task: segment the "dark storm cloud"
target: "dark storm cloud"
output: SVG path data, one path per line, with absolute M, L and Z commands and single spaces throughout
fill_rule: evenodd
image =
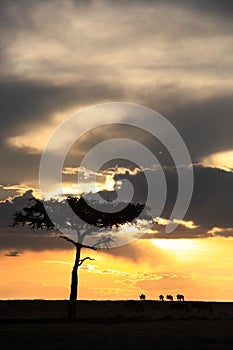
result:
M 233 173 L 215 168 L 204 168 L 200 166 L 196 166 L 194 169 L 194 192 L 190 207 L 185 218 L 187 220 L 192 220 L 203 228 L 209 229 L 215 226 L 223 228 L 233 228 L 233 213 L 232 209 L 233 199 L 233 193 L 231 189 L 233 188 Z
M 107 98 L 120 99 L 120 96 L 124 97 L 125 91 L 119 87 L 110 87 L 104 84 L 80 84 L 80 86 L 51 86 L 41 83 L 35 82 L 7 80 L 9 81 L 0 81 L 1 128 L 0 131 L 2 143 L 8 136 L 15 136 L 19 135 L 23 132 L 33 130 L 36 126 L 43 127 L 55 112 L 63 110 L 82 103 L 93 103 L 103 101 Z M 233 126 L 233 104 L 232 95 L 217 97 L 189 103 L 184 106 L 174 106 L 172 111 L 166 111 L 166 107 L 161 106 L 160 112 L 170 120 L 180 133 L 184 140 L 190 152 L 193 161 L 198 162 L 203 157 L 216 152 L 227 150 L 233 148 L 232 130 Z M 7 145 L 2 144 L 6 148 L 1 150 L 1 163 L 7 164 L 7 159 L 12 163 L 19 158 L 20 153 L 27 155 L 29 150 L 10 150 Z M 149 94 L 143 97 L 147 106 L 154 108 L 159 106 L 159 101 L 153 102 L 153 94 Z M 93 134 L 90 141 L 93 145 Z M 27 157 L 34 158 L 33 154 Z M 178 100 L 182 96 L 176 96 Z M 112 133 L 109 129 L 109 137 Z
M 164 231 L 165 226 L 155 224 L 154 229 L 159 233 L 145 235 L 144 238 L 194 238 L 198 237 L 203 238 L 215 235 L 226 237 L 233 237 L 233 217 L 232 212 L 233 194 L 229 189 L 233 189 L 233 173 L 214 168 L 207 168 L 196 165 L 194 168 L 194 190 L 192 199 L 189 207 L 187 213 L 184 218 L 185 221 L 192 221 L 198 227 L 194 229 L 186 228 L 180 224 L 174 232 L 167 234 Z M 21 209 L 30 202 L 28 201 L 32 196 L 30 190 L 22 196 L 17 197 L 11 202 L 0 203 L 0 250 L 33 250 L 38 251 L 50 249 L 71 249 L 70 244 L 60 239 L 55 237 L 49 232 L 34 231 L 24 227 L 9 228 L 14 212 Z M 163 212 L 161 216 L 168 219 L 175 201 L 177 192 L 176 178 L 174 169 L 166 169 L 167 185 L 172 190 L 168 191 L 167 201 Z M 139 175 L 127 175 L 128 181 L 132 176 L 132 184 L 137 187 L 138 202 L 140 199 L 140 188 L 142 191 L 141 196 L 144 201 L 143 187 L 140 182 L 145 180 Z M 217 227 L 220 232 L 208 232 Z M 116 255 L 118 250 L 116 248 Z
M 228 17 L 232 16 L 233 10 L 233 6 L 232 1 L 226 0 L 218 1 L 220 0 L 176 0 L 175 2 L 172 0 L 145 0 L 144 3 L 147 4 L 154 5 L 158 4 L 173 5 L 180 7 L 185 7 L 193 9 L 195 9 L 201 12 L 205 12 L 210 15 L 212 14 L 221 15 Z M 140 4 L 141 0 L 121 0 L 117 1 L 118 5 L 129 5 Z M 117 2 L 113 0 L 109 1 L 114 5 Z M 73 0 L 74 4 L 78 2 L 78 0 Z
M 22 84 L 12 88 L 13 93 L 9 87 L 7 98 L 1 102 L 1 142 L 0 162 L 5 165 L 1 170 L 1 184 L 3 185 L 20 183 L 27 180 L 37 179 L 40 159 L 40 153 L 32 154 L 28 148 L 13 148 L 3 142 L 7 137 L 19 134 L 23 129 L 29 130 L 42 127 L 49 117 L 49 112 L 52 113 L 69 104 L 73 105 L 77 101 L 85 100 L 85 94 L 82 86 L 82 93 L 78 94 L 77 88 L 55 88 L 36 89 L 34 84 L 34 96 L 30 84 L 26 83 L 26 87 Z M 232 115 L 233 111 L 233 102 L 231 96 L 227 96 L 208 100 L 203 102 L 196 102 L 184 107 L 174 107 L 172 111 L 164 111 L 164 115 L 170 120 L 180 133 L 186 144 L 190 153 L 193 162 L 199 162 L 204 157 L 216 152 L 222 151 L 226 151 L 233 148 L 233 141 L 232 137 L 233 121 Z M 83 155 L 92 147 L 106 137 L 105 129 L 96 133 L 92 132 L 79 146 L 78 150 Z M 100 100 L 102 95 L 120 95 L 120 91 L 108 91 L 108 87 L 99 87 L 99 97 L 96 96 L 98 89 L 94 89 L 90 99 Z M 108 138 L 115 137 L 122 137 L 127 136 L 127 130 L 118 131 L 108 128 L 107 132 Z M 131 132 L 132 139 L 140 140 L 140 136 L 136 133 Z M 147 96 L 149 106 L 153 108 L 151 101 L 152 96 Z M 144 136 L 145 145 L 150 146 L 150 137 L 146 141 Z M 17 103 L 17 96 L 21 96 L 20 99 L 25 101 Z M 0 96 L 7 95 L 3 88 L 3 92 Z M 38 98 L 38 91 L 43 91 Z M 22 109 L 19 107 L 22 103 Z M 33 148 L 33 139 L 31 145 Z
M 190 154 L 193 163 L 201 162 L 206 157 L 214 153 L 227 151 L 233 149 L 233 139 L 232 135 L 233 125 L 233 100 L 231 95 L 222 96 L 213 98 L 207 98 L 203 101 L 187 102 L 184 106 L 175 105 L 175 99 L 178 100 L 182 98 L 182 95 L 171 96 L 165 95 L 170 102 L 168 107 L 163 105 L 159 99 L 159 95 L 154 97 L 151 92 L 144 97 L 145 105 L 153 109 L 158 111 L 171 122 L 180 134 L 184 141 Z M 92 131 L 89 136 L 84 138 L 75 146 L 77 150 L 75 153 L 77 157 L 78 151 L 84 154 L 97 144 L 106 139 L 117 137 L 129 137 L 142 143 L 149 148 L 155 153 L 157 158 L 161 158 L 157 150 L 163 150 L 163 159 L 166 151 L 163 145 L 153 139 L 149 134 L 144 131 L 138 131 L 131 127 L 111 127 L 105 126 Z M 169 156 L 167 153 L 167 160 Z M 171 110 L 171 104 L 173 107 Z
M 199 101 L 188 103 L 184 106 L 176 106 L 171 110 L 166 111 L 166 107 L 161 107 L 161 114 L 164 109 L 164 115 L 169 119 L 178 130 L 186 144 L 191 156 L 193 162 L 198 162 L 202 160 L 202 158 L 214 153 L 233 149 L 233 140 L 232 136 L 233 124 L 233 102 L 232 95 L 227 95 L 218 97 L 205 99 L 204 101 Z M 150 101 L 150 97 L 148 95 L 148 102 L 151 107 L 155 107 L 154 103 Z
M 30 149 L 26 148 L 20 148 L 20 149 L 9 147 L 8 145 L 0 143 L 1 150 L 0 155 L 0 163 L 5 165 L 1 169 L 1 185 L 7 186 L 12 185 L 19 185 L 22 183 L 28 183 L 30 187 L 30 183 L 34 185 L 38 178 L 38 174 L 40 162 L 40 154 L 32 154 Z M 6 194 L 4 198 L 3 195 L 1 199 L 7 198 L 12 195 L 12 191 L 2 190 L 2 195 Z
M 20 196 L 14 198 L 12 202 L 8 201 L 0 203 L 0 251 L 20 251 L 29 250 L 38 251 L 60 249 L 71 249 L 71 245 L 59 238 L 54 236 L 52 232 L 34 231 L 26 227 L 17 227 L 13 228 L 9 226 L 13 223 L 12 222 L 14 213 L 23 209 L 26 205 L 30 205 L 30 198 L 32 198 L 31 191 L 27 191 L 24 195 Z
M 34 149 L 34 141 L 32 137 L 31 142 L 25 147 L 17 148 L 7 143 L 8 138 L 20 135 L 23 133 L 45 128 L 47 123 L 49 123 L 54 113 L 64 111 L 68 108 L 87 103 L 95 103 L 100 100 L 104 101 L 108 95 L 115 99 L 119 99 L 125 91 L 119 87 L 109 86 L 103 83 L 93 83 L 81 82 L 76 85 L 63 86 L 50 85 L 44 82 L 13 79 L 0 79 L 0 116 L 1 120 L 0 137 L 0 144 L 1 148 L 0 155 L 0 163 L 5 165 L 1 170 L 1 185 L 14 184 L 18 184 L 22 182 L 35 183 L 38 177 L 39 164 L 41 155 L 39 151 Z
M 218 15 L 222 15 L 229 18 L 229 21 L 233 11 L 233 5 L 232 1 L 225 0 L 221 1 L 217 0 L 179 0 L 175 2 L 181 6 L 186 6 L 191 8 L 192 9 L 196 9 L 200 11 L 201 12 L 205 12 L 210 15 L 213 14 Z M 169 4 L 173 1 L 169 0 L 165 0 L 165 2 Z
M 21 80 L 10 78 L 6 79 L 0 79 L 0 96 L 1 134 L 11 136 L 17 135 L 26 130 L 32 130 L 37 125 L 42 126 L 51 119 L 53 113 L 66 110 L 68 108 L 82 104 L 88 103 L 92 103 L 98 100 L 104 100 L 106 96 L 111 96 L 114 98 L 119 98 L 123 92 L 120 87 L 111 87 L 103 83 L 89 83 L 80 81 L 78 84 L 68 85 L 54 85 L 39 81 Z
M 39 132 L 51 124 L 55 113 L 61 113 L 66 117 L 67 110 L 97 103 L 121 100 L 145 105 L 158 111 L 171 121 L 186 142 L 193 162 L 198 162 L 213 153 L 233 149 L 232 131 L 233 125 L 232 76 L 233 72 L 232 55 L 233 1 L 203 0 L 107 1 L 58 1 L 0 0 L 0 145 L 1 149 L 0 156 L 1 172 L 0 185 L 27 183 L 33 183 L 37 181 L 41 151 L 37 149 L 32 152 L 34 138 L 25 147 L 17 148 L 8 143 L 9 137 L 20 136 L 35 130 Z M 195 184 L 194 195 L 186 219 L 192 220 L 200 226 L 197 231 L 189 230 L 190 235 L 205 235 L 208 229 L 214 226 L 226 228 L 232 227 L 232 174 L 216 169 L 195 167 Z M 18 207 L 20 197 L 12 202 L 0 203 L 0 214 L 3 224 L 2 247 L 7 250 L 16 248 L 42 250 L 46 248 L 64 247 L 65 243 L 44 234 L 33 235 L 31 231 L 17 235 L 5 227 L 13 212 Z M 91 133 L 84 141 L 79 150 L 82 155 L 102 138 L 101 133 Z M 168 216 L 174 202 L 175 191 L 172 190 L 164 214 Z M 168 180 L 176 189 L 174 173 L 167 171 Z M 6 191 L 0 186 L 0 198 L 7 197 Z M 116 136 L 116 131 L 108 129 L 108 138 Z M 187 232 L 179 226 L 179 234 L 182 238 Z M 8 195 L 18 194 L 17 190 L 10 189 Z M 144 139 L 145 144 L 150 145 L 150 138 Z M 132 181 L 140 184 L 139 176 Z M 137 134 L 132 134 L 135 139 L 140 140 Z M 228 230 L 223 235 L 231 235 Z
M 199 226 L 198 232 L 204 237 L 207 231 L 214 227 L 227 228 L 233 228 L 233 214 L 232 210 L 233 196 L 233 192 L 229 189 L 233 189 L 233 173 L 224 171 L 220 169 L 200 166 L 201 165 L 195 165 L 193 169 L 194 171 L 194 187 L 192 199 L 186 215 L 185 215 L 184 220 L 189 221 L 193 221 L 195 225 Z M 162 213 L 161 217 L 169 219 L 172 210 L 176 199 L 178 188 L 177 183 L 176 168 L 164 168 L 165 172 L 168 190 L 166 204 Z M 137 190 L 137 198 L 139 202 L 144 200 L 144 187 L 142 184 L 143 179 L 140 174 L 133 175 L 117 175 L 117 180 L 127 178 Z M 182 231 L 185 238 L 189 233 L 185 229 L 180 227 L 179 230 Z M 192 237 L 192 230 L 188 230 L 190 233 Z
M 148 82 L 147 88 L 137 87 L 137 81 L 129 86 L 128 78 L 118 80 L 118 74 L 122 67 L 124 73 L 124 62 L 120 61 L 121 67 L 116 66 L 116 71 L 113 64 L 109 69 L 109 61 L 101 60 L 101 51 L 108 52 L 107 48 L 112 48 L 108 38 L 105 34 L 101 42 L 89 36 L 82 36 L 85 31 L 82 23 L 76 33 L 86 44 L 85 48 L 77 46 L 78 54 L 71 50 L 73 42 L 72 27 L 73 19 L 71 11 L 72 7 L 65 7 L 69 17 L 63 18 L 57 9 L 64 4 L 72 3 L 87 15 L 89 7 L 99 4 L 108 7 L 113 13 L 115 7 L 128 6 L 136 11 L 134 21 L 131 12 L 130 26 L 123 22 L 121 27 L 117 27 L 115 35 L 111 40 L 117 48 L 116 52 L 110 51 L 111 55 L 107 59 L 114 59 L 114 53 L 125 54 L 126 67 L 130 66 L 132 62 L 127 60 L 129 51 L 125 41 L 129 40 L 129 48 L 134 49 L 136 32 L 138 41 L 141 34 L 138 48 L 145 49 L 153 43 L 155 44 L 153 52 L 162 50 L 155 35 L 157 28 L 149 16 L 146 21 L 146 13 L 140 12 L 143 21 L 137 22 L 139 14 L 134 7 L 134 3 L 142 9 L 147 5 L 155 6 L 159 4 L 179 8 L 200 9 L 207 15 L 212 12 L 229 15 L 232 8 L 231 2 L 223 1 L 177 1 L 175 5 L 173 1 L 156 1 L 138 2 L 128 0 L 111 3 L 113 8 L 109 7 L 109 2 L 89 1 L 85 8 L 86 2 L 40 1 L 35 3 L 28 1 L 17 1 L 1 2 L 2 9 L 0 22 L 2 37 L 2 77 L 0 81 L 1 129 L 3 141 L 7 136 L 14 136 L 36 127 L 40 127 L 51 120 L 54 113 L 67 110 L 72 107 L 112 100 L 122 100 L 140 103 L 149 106 L 162 113 L 171 120 L 181 133 L 189 148 L 194 161 L 199 161 L 203 155 L 209 155 L 213 150 L 228 149 L 232 148 L 232 141 L 226 130 L 230 130 L 233 126 L 230 117 L 233 111 L 231 95 L 227 91 L 220 97 L 200 98 L 190 102 L 191 91 L 180 89 L 179 84 L 162 82 L 158 84 L 158 79 L 155 75 L 154 83 Z M 146 56 L 144 60 L 134 63 L 134 70 L 140 67 L 137 77 L 146 72 L 153 74 L 160 69 L 165 70 L 165 74 L 173 74 L 176 68 L 182 77 L 182 67 L 195 72 L 195 69 L 206 72 L 213 72 L 217 77 L 232 74 L 232 61 L 222 63 L 221 57 L 230 57 L 231 53 L 227 51 L 212 61 L 209 58 L 206 62 L 195 56 L 191 59 L 187 55 L 189 44 L 185 50 L 186 56 L 182 56 L 177 60 L 174 52 L 179 52 L 182 41 L 190 27 L 189 35 L 192 39 L 193 33 L 206 21 L 197 17 L 197 23 L 192 23 L 184 30 L 182 23 L 172 21 L 167 25 L 162 27 L 160 33 L 171 38 L 175 31 L 176 37 L 169 46 L 173 47 L 171 60 L 155 60 Z M 35 50 L 42 45 L 44 52 L 37 63 L 35 56 L 29 61 L 26 55 L 18 62 L 12 51 L 22 36 L 27 41 L 33 33 L 35 37 Z M 207 31 L 201 30 L 198 36 L 208 46 L 208 37 L 218 36 L 224 26 L 215 25 L 210 20 L 211 26 Z M 58 45 L 69 50 L 59 53 L 53 59 L 46 55 L 48 37 L 53 40 L 49 45 Z M 53 83 L 67 71 L 73 72 L 74 82 Z M 37 72 L 37 78 L 23 78 L 23 66 L 29 67 L 26 73 Z M 58 30 L 67 26 L 71 34 L 67 42 Z M 48 23 L 47 10 L 54 8 L 53 26 Z M 77 65 L 72 61 L 68 64 L 63 62 L 63 57 L 77 58 Z M 13 68 L 17 67 L 16 74 L 7 69 L 9 62 L 14 63 Z M 104 83 L 104 72 L 111 75 L 112 80 Z M 53 74 L 50 82 L 46 80 L 46 72 L 51 70 Z M 85 51 L 90 45 L 93 59 L 86 63 L 83 58 L 87 59 L 91 56 L 89 50 Z M 95 31 L 95 13 L 90 12 L 90 17 L 93 21 Z M 75 77 L 82 71 L 87 79 Z M 225 121 L 220 126 L 220 119 Z M 77 23 L 82 21 L 78 16 Z M 60 21 L 57 27 L 56 20 Z M 129 74 L 133 79 L 135 75 Z M 225 51 L 230 49 L 225 46 Z M 142 32 L 138 33 L 138 27 Z M 200 135 L 200 141 L 196 141 Z M 5 148 L 4 153 L 9 151 Z M 71 20 L 66 23 L 67 18 Z

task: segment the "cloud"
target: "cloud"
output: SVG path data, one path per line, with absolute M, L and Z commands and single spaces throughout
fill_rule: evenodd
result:
M 227 21 L 233 12 L 233 8 L 232 3 L 227 0 L 224 0 L 220 2 L 217 0 L 203 0 L 205 1 L 199 0 L 178 0 L 178 2 L 177 3 L 182 5 L 183 6 L 187 6 L 194 9 L 197 9 L 198 11 L 207 13 L 207 15 L 223 16 Z M 171 2 L 171 0 L 167 0 L 167 4 Z
M 4 186 L 0 185 L 0 202 L 1 200 L 4 202 L 13 200 L 11 199 L 13 198 L 21 195 L 25 195 L 24 194 L 26 191 L 33 192 L 34 189 L 24 185 L 16 184 L 18 185 L 12 185 Z M 36 193 L 33 194 L 36 195 Z M 10 197 L 7 197 L 8 196 Z
M 3 49 L 5 54 L 3 62 L 5 74 L 35 80 L 39 80 L 61 84 L 75 82 L 90 82 L 94 84 L 101 81 L 110 86 L 114 85 L 128 88 L 128 96 L 131 100 L 135 96 L 135 92 L 143 86 L 146 91 L 153 89 L 155 98 L 162 88 L 164 93 L 181 87 L 183 94 L 188 86 L 197 91 L 203 84 L 207 84 L 217 87 L 222 74 L 230 69 L 229 55 L 221 55 L 222 50 L 231 54 L 231 38 L 228 34 L 232 32 L 232 23 L 225 18 L 209 16 L 210 10 L 199 13 L 192 11 L 195 6 L 195 2 L 190 2 L 194 7 L 186 6 L 184 1 L 175 4 L 171 1 L 139 2 L 126 1 L 115 4 L 105 1 L 95 1 L 87 3 L 68 1 L 60 1 L 58 7 L 54 1 L 47 3 L 40 1 L 26 6 L 25 2 L 20 1 L 3 6 L 1 31 L 4 35 L 5 44 Z M 29 48 L 35 43 L 33 53 Z M 172 16 L 173 21 L 166 20 Z M 224 49 L 219 51 L 219 45 Z M 216 6 L 220 9 L 225 6 Z M 208 50 L 205 43 L 208 42 Z
M 16 251 L 10 251 L 6 253 L 5 252 L 5 256 L 12 257 L 17 257 L 21 255 L 21 253 L 20 252 L 15 250 Z
M 232 150 L 233 146 L 232 137 L 228 131 L 232 128 L 233 121 L 232 118 L 233 104 L 231 96 L 227 94 L 223 96 L 214 97 L 188 104 L 183 107 L 175 109 L 173 113 L 169 114 L 172 121 L 179 131 L 184 140 L 191 155 L 193 162 L 202 161 L 204 157 L 209 156 L 216 152 Z
M 154 266 L 158 266 L 165 261 L 169 261 L 171 259 L 167 256 L 157 247 L 153 245 L 148 241 L 144 240 L 138 240 L 134 242 L 120 247 L 114 248 L 104 251 L 104 254 L 116 258 L 125 260 L 132 263 L 140 263 L 144 265 L 149 264 L 147 265 Z
M 207 233 L 211 236 L 209 237 L 213 236 L 212 237 L 214 236 L 231 237 L 233 236 L 233 227 L 224 228 L 220 227 L 215 227 L 211 228 Z
M 171 234 L 166 234 L 164 225 L 159 222 L 149 229 L 145 229 L 144 241 L 147 238 L 201 238 L 217 236 L 231 237 L 233 225 L 232 216 L 232 194 L 229 190 L 232 186 L 233 176 L 233 172 L 227 172 L 221 169 L 204 167 L 200 165 L 194 165 L 194 172 L 195 179 L 193 196 L 189 207 L 187 213 L 175 231 Z M 9 228 L 14 212 L 21 209 L 28 203 L 28 199 L 33 195 L 31 190 L 22 195 L 14 198 L 13 200 L 0 203 L 0 226 L 1 230 L 0 239 L 0 246 L 2 250 L 22 250 L 26 249 L 39 251 L 49 249 L 71 249 L 70 245 L 62 240 L 55 237 L 51 233 L 31 231 L 29 228 L 17 227 L 13 229 Z M 165 223 L 170 215 L 176 196 L 176 182 L 175 169 L 166 169 L 168 189 L 167 201 L 163 212 L 161 215 Z M 142 246 L 127 245 L 120 248 L 111 249 L 111 254 L 131 259 L 137 261 L 141 259 L 145 251 Z M 137 193 L 137 200 L 144 199 L 143 187 L 141 184 L 142 179 L 138 173 L 127 174 L 128 179 L 140 190 Z M 154 256 L 154 252 L 150 253 Z
M 21 195 L 14 198 L 10 201 L 0 202 L 0 250 L 4 251 L 8 250 L 21 251 L 27 250 L 40 251 L 46 250 L 67 249 L 67 250 L 72 249 L 71 245 L 65 242 L 54 235 L 54 232 L 34 231 L 27 227 L 18 227 L 12 228 L 8 226 L 12 224 L 13 219 L 13 215 L 16 211 L 20 211 L 24 207 L 27 205 L 30 205 L 30 199 L 34 197 L 32 197 L 32 191 L 28 191 Z
M 229 15 L 232 11 L 232 5 L 226 1 L 177 1 L 175 5 L 173 1 L 121 1 L 117 2 L 99 1 L 59 1 L 59 7 L 55 1 L 46 2 L 42 1 L 32 2 L 22 0 L 1 2 L 0 28 L 2 36 L 0 51 L 1 61 L 0 95 L 1 113 L 1 149 L 0 162 L 4 165 L 0 183 L 6 185 L 22 184 L 31 186 L 38 182 L 38 169 L 41 152 L 50 134 L 60 122 L 73 112 L 94 104 L 109 101 L 122 101 L 140 103 L 159 111 L 175 125 L 187 144 L 194 163 L 217 152 L 229 150 L 233 148 L 231 135 L 232 123 L 232 82 L 229 78 L 232 74 L 232 34 L 233 26 Z M 80 146 L 80 156 L 102 136 L 98 134 L 90 134 Z M 117 133 L 112 130 L 107 130 L 110 137 Z M 22 163 L 30 166 L 22 167 Z
M 206 158 L 203 159 L 203 163 L 208 165 L 228 171 L 233 171 L 233 152 L 231 149 L 230 151 L 222 152 L 218 152 L 206 157 Z
M 171 121 L 184 139 L 194 163 L 213 162 L 212 166 L 217 166 L 216 155 L 232 152 L 233 104 L 232 100 L 233 26 L 231 18 L 233 6 L 230 1 L 205 0 L 151 1 L 58 1 L 43 1 L 0 1 L 0 29 L 1 33 L 0 54 L 1 75 L 0 80 L 0 103 L 1 107 L 0 152 L 1 173 L 0 201 L 18 196 L 16 200 L 0 203 L 3 234 L 1 234 L 3 245 L 6 249 L 14 248 L 11 236 L 19 248 L 45 249 L 46 244 L 52 248 L 66 244 L 43 234 L 32 235 L 18 231 L 22 236 L 10 233 L 6 224 L 24 196 L 19 196 L 23 190 L 32 189 L 38 191 L 38 175 L 41 153 L 50 135 L 67 116 L 87 106 L 110 101 L 121 101 L 139 103 L 158 111 Z M 195 166 L 195 186 L 193 198 L 183 223 L 192 222 L 196 228 L 190 229 L 181 224 L 172 237 L 202 237 L 215 234 L 226 236 L 231 235 L 232 219 L 232 172 L 201 166 Z M 150 135 L 131 129 L 104 127 L 84 136 L 77 146 L 72 149 L 66 160 L 65 166 L 69 169 L 75 168 L 89 149 L 107 137 L 111 138 L 129 135 L 154 151 L 163 165 L 172 165 L 168 153 L 157 143 L 153 147 Z M 162 218 L 167 219 L 174 203 L 176 193 L 175 176 L 173 170 L 167 170 L 166 175 L 170 190 Z M 145 188 L 140 187 L 144 180 L 140 174 L 129 173 L 129 177 L 137 188 L 137 199 L 144 199 Z M 75 182 L 76 174 L 65 173 L 63 179 Z M 157 236 L 164 235 L 163 227 L 159 226 Z M 125 174 L 118 174 L 118 179 Z
M 179 292 L 179 290 L 189 290 L 198 286 L 196 285 L 201 285 L 201 281 L 199 279 L 187 278 L 187 276 L 181 275 L 175 275 L 175 276 L 167 274 L 163 274 L 162 278 L 153 278 L 153 277 L 142 279 L 136 282 L 135 283 L 134 285 L 141 288 L 142 290 L 149 291 L 156 291 L 154 290 L 163 291 L 163 290 Z
M 190 229 L 194 229 L 200 227 L 197 225 L 195 225 L 193 221 L 189 221 L 181 220 L 174 219 L 173 222 L 185 227 L 186 228 Z M 170 220 L 162 218 L 163 217 L 158 217 L 158 219 L 156 219 L 156 223 L 159 225 L 163 225 L 167 226 L 169 222 L 171 222 Z
M 56 113 L 64 113 L 63 118 L 67 117 L 64 112 L 75 106 L 77 108 L 86 104 L 95 102 L 98 100 L 104 100 L 106 95 L 117 98 L 121 96 L 122 92 L 119 87 L 110 86 L 103 82 L 94 82 L 90 83 L 81 80 L 74 84 L 56 84 L 52 82 L 49 83 L 45 81 L 19 78 L 8 77 L 0 79 L 0 94 L 1 110 L 3 121 L 1 129 L 1 134 L 7 136 L 18 136 L 28 131 L 32 131 L 35 125 L 42 127 L 46 122 L 46 127 L 52 126 L 55 127 L 57 122 L 53 123 L 53 118 Z
M 38 172 L 41 154 L 51 134 L 59 123 L 60 120 L 68 116 L 68 112 L 73 108 L 75 112 L 83 105 L 105 100 L 106 96 L 110 96 L 114 99 L 119 99 L 122 94 L 122 90 L 118 87 L 109 86 L 103 83 L 96 83 L 78 82 L 77 85 L 56 85 L 38 81 L 11 79 L 0 80 L 1 127 L 0 133 L 1 141 L 0 163 L 4 165 L 1 172 L 1 184 L 6 185 L 13 185 L 17 183 L 24 185 L 33 186 L 38 188 Z
M 208 167 L 196 164 L 193 168 L 194 172 L 194 189 L 190 205 L 181 225 L 185 228 L 190 229 L 188 232 L 197 230 L 205 235 L 206 229 L 209 229 L 214 226 L 227 228 L 233 226 L 231 211 L 232 203 L 233 199 L 232 194 L 229 190 L 232 186 L 233 177 L 233 173 L 231 172 L 216 168 Z M 166 167 L 165 170 L 168 191 L 166 204 L 161 217 L 168 220 L 176 198 L 177 192 L 177 186 L 176 169 Z M 128 176 L 128 178 L 132 177 L 132 182 L 138 190 L 138 199 L 143 198 L 143 193 L 140 192 L 141 184 L 141 178 L 137 175 L 133 176 Z M 156 169 L 149 172 L 156 173 Z

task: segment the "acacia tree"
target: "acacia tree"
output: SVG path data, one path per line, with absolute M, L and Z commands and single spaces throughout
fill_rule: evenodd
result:
M 85 200 L 82 197 L 78 198 L 69 196 L 66 200 L 74 213 L 76 215 L 82 220 L 77 224 L 64 210 L 64 201 L 51 200 L 46 203 L 56 214 L 62 216 L 62 228 L 67 230 L 67 232 L 72 232 L 72 239 L 69 235 L 59 234 L 60 238 L 64 239 L 74 245 L 76 251 L 74 264 L 71 275 L 70 295 L 68 305 L 67 316 L 69 320 L 75 320 L 77 316 L 76 304 L 78 293 L 78 271 L 80 266 L 87 260 L 95 260 L 88 256 L 81 259 L 81 250 L 84 248 L 92 250 L 95 250 L 102 245 L 108 247 L 114 239 L 110 234 L 100 237 L 96 243 L 92 245 L 87 245 L 83 243 L 86 237 L 98 231 L 104 230 L 115 227 L 116 228 L 125 223 L 132 223 L 144 209 L 144 205 L 138 203 L 136 204 L 129 203 L 125 208 L 114 212 L 106 212 L 105 209 L 106 204 L 102 204 L 99 206 L 100 210 L 95 209 L 87 204 Z M 14 214 L 13 219 L 12 227 L 19 225 L 24 225 L 28 226 L 33 230 L 59 231 L 60 227 L 55 227 L 55 224 L 51 220 L 44 206 L 43 202 L 33 197 L 30 204 Z M 148 218 L 150 217 L 145 214 Z

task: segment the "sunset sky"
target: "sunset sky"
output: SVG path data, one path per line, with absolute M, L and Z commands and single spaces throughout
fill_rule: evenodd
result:
M 142 237 L 129 244 L 107 250 L 82 251 L 83 256 L 90 256 L 96 260 L 86 262 L 80 270 L 79 299 L 138 299 L 143 292 L 147 299 L 158 299 L 160 294 L 183 294 L 187 300 L 209 300 L 232 301 L 233 279 L 233 94 L 233 3 L 229 1 L 207 0 L 150 0 L 103 1 L 54 0 L 46 1 L 12 0 L 0 2 L 0 106 L 1 110 L 0 147 L 1 168 L 0 177 L 0 299 L 68 299 L 69 293 L 70 275 L 75 253 L 72 245 L 51 233 L 35 231 L 21 227 L 9 228 L 13 214 L 24 207 L 32 195 L 40 199 L 39 172 L 41 156 L 51 135 L 60 124 L 73 114 L 95 105 L 111 102 L 124 102 L 148 107 L 164 116 L 178 130 L 186 145 L 192 161 L 194 176 L 194 186 L 192 200 L 185 216 L 174 232 L 168 234 L 165 230 L 176 193 L 176 174 L 167 150 L 158 143 L 153 144 L 150 135 L 134 129 L 109 126 L 94 130 L 81 137 L 72 147 L 64 162 L 63 173 L 63 183 L 67 193 L 77 193 L 77 173 L 81 173 L 83 189 L 89 193 L 95 187 L 100 191 L 113 191 L 114 185 L 126 177 L 138 191 L 139 201 L 144 195 L 142 172 L 132 165 L 128 169 L 123 162 L 117 169 L 113 163 L 99 171 L 97 181 L 93 183 L 96 174 L 90 169 L 79 169 L 80 161 L 90 149 L 107 138 L 129 137 L 143 144 L 153 152 L 166 169 L 167 181 L 170 190 L 164 211 L 153 227 L 149 229 L 144 227 Z M 150 178 L 157 176 L 156 168 L 147 166 L 143 162 L 139 165 Z M 48 193 L 49 198 L 60 193 L 54 183 Z M 127 227 L 122 227 L 121 232 L 127 233 Z M 143 121 L 144 114 L 135 117 Z M 107 122 L 111 114 L 103 116 Z

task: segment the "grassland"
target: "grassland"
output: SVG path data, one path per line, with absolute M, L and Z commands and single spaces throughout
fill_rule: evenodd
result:
M 98 349 L 132 349 L 136 348 L 149 349 L 184 349 L 188 350 L 197 349 L 232 349 L 233 343 L 233 303 L 207 302 L 179 302 L 175 301 L 169 302 L 152 301 L 148 300 L 144 301 L 77 301 L 78 319 L 74 322 L 68 322 L 66 318 L 67 301 L 23 300 L 0 301 L 0 331 L 1 343 L 7 344 L 7 348 L 28 349 Z

